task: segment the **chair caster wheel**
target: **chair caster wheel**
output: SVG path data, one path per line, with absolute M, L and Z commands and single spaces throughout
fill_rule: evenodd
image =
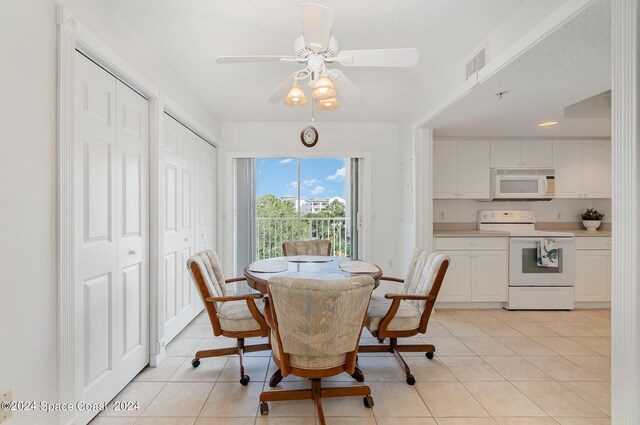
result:
M 363 398 L 363 402 L 366 408 L 371 408 L 374 406 L 374 402 L 373 398 L 369 395 L 368 395 L 364 397 Z
M 428 352 L 424 355 L 429 359 L 433 359 L 434 355 L 434 353 L 432 352 Z
M 246 386 L 247 386 L 250 380 L 250 377 L 247 375 L 243 375 L 240 380 L 241 385 Z
M 409 375 L 406 379 L 407 384 L 412 385 L 414 385 L 416 381 L 414 377 L 411 375 Z
M 261 415 L 268 415 L 269 411 L 268 403 L 266 402 L 261 402 L 260 405 L 260 411 Z
M 380 343 L 383 343 L 384 341 L 384 339 L 378 339 L 379 344 Z
M 197 368 L 200 364 L 200 360 L 196 358 L 192 360 L 191 363 L 194 368 Z

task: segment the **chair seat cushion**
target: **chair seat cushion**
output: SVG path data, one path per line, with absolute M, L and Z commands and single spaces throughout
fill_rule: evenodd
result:
M 346 358 L 345 354 L 337 355 L 316 357 L 295 355 L 291 354 L 289 357 L 291 366 L 294 367 L 304 369 L 327 369 L 340 366 L 345 364 Z M 272 353 L 279 361 L 280 359 L 277 337 L 275 333 L 271 332 Z
M 409 301 L 401 300 L 399 308 L 387 329 L 396 331 L 413 330 L 419 327 L 422 311 L 414 304 Z M 367 327 L 370 332 L 377 331 L 383 318 L 387 313 L 393 301 L 376 296 L 372 298 L 369 305 L 368 314 Z
M 260 324 L 254 319 L 248 308 L 246 301 L 242 300 L 236 301 L 228 301 L 221 303 L 217 313 L 220 323 L 222 329 L 226 331 L 260 331 Z M 263 313 L 264 304 L 261 300 L 257 300 L 255 303 L 261 313 Z

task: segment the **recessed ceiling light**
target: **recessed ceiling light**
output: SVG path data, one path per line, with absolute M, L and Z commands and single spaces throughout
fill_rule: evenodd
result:
M 560 122 L 554 121 L 546 121 L 545 122 L 541 122 L 541 123 L 537 125 L 540 127 L 547 127 L 556 125 Z

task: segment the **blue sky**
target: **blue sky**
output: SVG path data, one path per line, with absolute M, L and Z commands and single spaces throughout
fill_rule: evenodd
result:
M 302 158 L 300 167 L 301 193 L 301 199 L 318 198 L 345 197 L 345 158 Z M 279 197 L 285 195 L 297 196 L 297 162 L 296 158 L 258 158 L 256 162 L 257 184 L 257 195 L 273 194 Z

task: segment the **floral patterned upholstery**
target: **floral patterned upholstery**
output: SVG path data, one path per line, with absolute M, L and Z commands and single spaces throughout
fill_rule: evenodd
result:
M 283 243 L 283 252 L 285 256 L 302 255 L 315 255 L 328 256 L 330 252 L 330 241 L 326 240 L 307 240 L 305 241 L 287 241 Z
M 289 355 L 291 366 L 306 369 L 325 369 L 343 365 L 346 360 L 346 354 L 356 349 L 372 291 L 374 286 L 374 279 L 368 276 L 360 276 L 348 279 L 321 280 L 274 276 L 269 281 L 269 293 L 270 301 L 277 323 L 277 328 L 273 330 L 271 338 L 274 356 L 278 358 L 285 352 Z M 278 335 L 283 346 L 278 346 Z

